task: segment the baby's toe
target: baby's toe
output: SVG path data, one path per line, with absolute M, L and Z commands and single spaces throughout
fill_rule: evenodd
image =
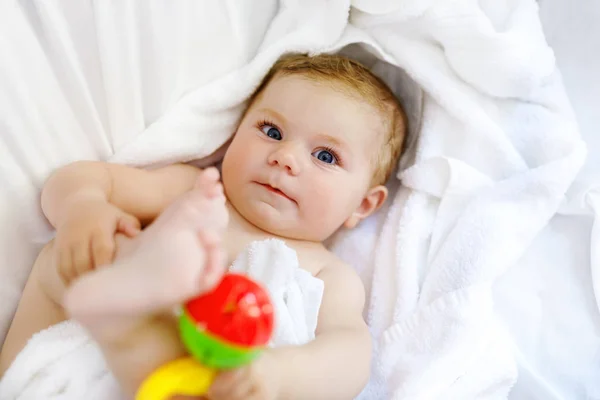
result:
M 198 177 L 195 184 L 195 188 L 200 189 L 206 189 L 211 187 L 219 182 L 220 175 L 217 169 L 213 167 L 211 167 L 199 172 Z

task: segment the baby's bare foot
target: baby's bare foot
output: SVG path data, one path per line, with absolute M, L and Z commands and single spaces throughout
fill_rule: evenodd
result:
M 165 311 L 204 291 L 208 290 L 217 283 L 224 270 L 224 259 L 221 248 L 220 238 L 227 225 L 228 217 L 218 172 L 214 169 L 209 169 L 200 174 L 196 188 L 184 195 L 165 210 L 154 223 L 133 239 L 127 252 L 118 255 L 113 265 L 88 273 L 74 283 L 65 296 L 65 308 L 70 315 L 84 324 L 102 319 L 106 322 L 106 318 L 141 317 Z

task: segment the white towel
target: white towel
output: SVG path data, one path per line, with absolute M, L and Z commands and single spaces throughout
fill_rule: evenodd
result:
M 99 348 L 89 337 L 84 329 L 74 321 L 65 321 L 33 336 L 0 381 L 0 400 L 47 400 L 51 399 L 70 400 L 119 400 L 122 396 L 118 384 L 106 366 L 105 361 Z M 323 282 L 306 271 L 300 268 L 295 251 L 288 247 L 281 240 L 265 240 L 251 243 L 238 257 L 231 267 L 231 271 L 246 274 L 262 284 L 269 292 L 275 311 L 275 328 L 270 346 L 301 345 L 314 339 L 318 315 L 324 288 Z
M 372 379 L 360 398 L 439 399 L 506 398 L 518 375 L 511 340 L 494 312 L 492 289 L 495 280 L 517 261 L 558 208 L 586 155 L 554 62 L 553 53 L 544 40 L 534 1 L 376 1 L 359 3 L 363 9 L 352 12 L 350 20 L 355 27 L 370 35 L 370 49 L 391 64 L 399 65 L 423 88 L 422 119 L 417 121 L 420 132 L 413 166 L 398 173 L 404 184 L 377 218 L 353 232 L 343 232 L 332 243 L 332 249 L 363 272 L 370 294 L 366 316 L 375 339 L 376 356 Z M 381 232 L 372 247 L 356 250 L 358 239 L 373 231 Z
M 273 346 L 292 345 L 302 345 L 314 339 L 318 318 L 318 313 L 323 295 L 324 283 L 305 270 L 300 268 L 296 252 L 280 240 L 270 239 L 251 243 L 246 251 L 239 255 L 229 271 L 246 274 L 260 282 L 268 289 L 277 312 L 276 317 L 275 330 L 271 342 Z

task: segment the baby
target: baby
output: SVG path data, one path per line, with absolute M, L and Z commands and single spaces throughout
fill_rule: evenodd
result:
M 399 158 L 406 129 L 406 116 L 391 91 L 362 65 L 337 55 L 286 55 L 276 63 L 255 92 L 222 161 L 222 186 L 216 168 L 201 170 L 189 165 L 172 165 L 152 171 L 98 162 L 80 162 L 64 167 L 51 176 L 42 192 L 42 209 L 57 231 L 56 239 L 43 249 L 33 268 L 0 356 L 0 374 L 6 370 L 32 334 L 72 317 L 84 325 L 103 351 L 107 364 L 127 395 L 133 397 L 141 382 L 158 367 L 185 354 L 171 310 L 176 305 L 215 286 L 228 266 L 251 242 L 278 237 L 296 252 L 301 268 L 325 283 L 314 340 L 304 345 L 271 348 L 249 366 L 219 374 L 210 389 L 209 399 L 347 399 L 355 397 L 369 380 L 371 339 L 363 318 L 364 288 L 356 273 L 326 249 L 322 243 L 341 227 L 352 228 L 383 204 L 388 193 L 384 185 Z

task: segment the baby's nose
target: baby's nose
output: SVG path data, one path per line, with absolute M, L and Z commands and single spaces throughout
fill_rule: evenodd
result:
M 288 144 L 279 147 L 269 155 L 268 161 L 269 165 L 273 166 L 277 166 L 286 170 L 286 172 L 292 175 L 296 175 L 300 172 L 301 168 L 301 164 L 299 160 L 299 156 L 298 151 L 293 145 Z

